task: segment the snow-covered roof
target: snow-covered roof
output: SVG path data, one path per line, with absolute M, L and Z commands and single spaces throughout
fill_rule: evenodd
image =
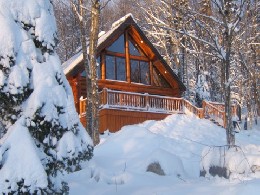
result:
M 112 25 L 111 29 L 104 33 L 104 31 L 101 31 L 103 32 L 99 34 L 100 36 L 98 40 L 97 47 L 98 47 L 107 40 L 110 35 L 118 29 L 122 23 L 124 23 L 128 18 L 132 18 L 135 21 L 132 14 L 130 13 L 129 13 L 118 20 L 112 24 Z M 83 60 L 83 55 L 81 49 L 80 51 L 65 62 L 62 65 L 62 67 L 66 76 L 67 72 L 68 73 Z

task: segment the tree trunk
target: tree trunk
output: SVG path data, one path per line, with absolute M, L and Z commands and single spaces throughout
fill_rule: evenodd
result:
M 225 3 L 227 7 L 224 15 L 226 24 L 225 29 L 224 35 L 224 39 L 223 41 L 226 53 L 224 64 L 225 76 L 224 74 L 225 99 L 225 113 L 226 129 L 227 145 L 232 148 L 235 144 L 235 134 L 232 127 L 231 114 L 231 86 L 230 73 L 230 69 L 232 41 L 232 34 L 229 29 L 228 25 L 229 23 L 227 22 L 231 21 L 230 16 L 231 9 L 229 0 L 227 0 Z
M 86 120 L 87 126 L 86 124 L 86 129 L 90 136 L 91 137 L 92 133 L 92 129 L 90 128 L 92 115 L 91 116 L 92 110 L 91 102 L 89 96 L 89 95 L 91 92 L 91 88 L 90 71 L 88 55 L 87 48 L 86 40 L 87 42 L 86 25 L 86 10 L 84 9 L 84 5 L 83 0 L 79 0 L 79 9 L 81 18 L 79 19 L 81 35 L 81 40 L 83 59 L 84 65 L 86 73 L 86 85 L 87 87 L 86 92 L 87 96 L 86 113 Z
M 89 106 L 92 108 L 92 120 L 88 127 L 92 129 L 92 138 L 95 145 L 99 143 L 99 113 L 98 115 L 99 109 L 99 99 L 98 95 L 97 74 L 97 70 L 96 53 L 98 37 L 100 21 L 100 0 L 95 0 L 92 5 L 91 10 L 91 32 L 90 36 L 89 53 L 91 72 L 91 91 L 89 90 L 88 96 L 88 99 L 92 100 L 87 102 L 92 105 Z

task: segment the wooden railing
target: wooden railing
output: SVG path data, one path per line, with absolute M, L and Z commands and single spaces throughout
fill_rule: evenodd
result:
M 103 89 L 103 90 L 100 94 L 100 108 L 114 108 L 127 109 L 145 111 L 165 112 L 169 113 L 176 112 L 182 112 L 182 103 L 183 99 L 181 98 L 176 98 L 164 96 L 159 96 L 146 94 L 117 91 L 107 89 Z
M 225 128 L 226 123 L 225 120 L 225 115 L 224 108 L 223 104 L 213 102 L 209 102 L 203 101 L 203 108 L 199 108 L 193 105 L 188 101 L 182 98 L 177 98 L 165 96 L 152 95 L 148 94 L 125 92 L 112 90 L 104 88 L 99 94 L 100 109 L 108 108 L 113 109 L 134 110 L 150 112 L 169 113 L 185 113 L 188 111 L 194 114 L 200 118 L 207 118 L 213 120 Z M 80 107 L 79 111 L 81 116 L 85 114 L 86 106 L 86 99 L 80 98 Z M 235 114 L 235 105 L 232 108 L 232 113 Z
M 199 108 L 193 105 L 192 104 L 192 103 L 186 100 L 183 100 L 183 102 L 184 108 L 185 108 L 190 112 L 194 114 L 200 118 L 204 118 L 204 115 L 203 108 Z
M 218 106 L 216 106 L 208 102 L 204 101 L 203 102 L 203 107 L 204 117 L 212 120 L 217 122 L 218 123 L 222 126 L 225 127 L 226 124 L 225 119 L 225 112 Z

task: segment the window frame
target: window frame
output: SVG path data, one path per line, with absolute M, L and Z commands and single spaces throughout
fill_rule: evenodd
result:
M 118 38 L 116 40 L 121 36 L 125 37 L 124 38 L 124 53 L 115 52 L 113 51 L 109 51 L 108 48 L 115 42 L 113 42 L 104 49 L 101 53 L 101 57 L 102 61 L 101 65 L 102 67 L 102 71 L 101 72 L 102 76 L 101 78 L 105 80 L 112 80 L 116 81 L 123 82 L 138 84 L 149 86 L 152 86 L 159 87 L 161 86 L 156 85 L 153 76 L 154 78 L 154 68 L 153 61 L 147 57 L 147 56 L 143 50 L 139 46 L 134 39 L 130 34 L 129 31 L 125 31 L 124 33 L 120 34 Z M 131 68 L 131 61 L 133 60 L 138 61 L 138 65 L 139 71 L 142 70 L 140 66 L 141 62 L 145 62 L 148 64 L 149 80 L 148 85 L 140 81 L 142 81 L 142 77 L 143 76 L 139 75 L 139 82 L 134 82 L 132 81 Z M 115 79 L 107 79 L 107 73 L 106 56 L 114 57 L 115 65 L 114 63 L 115 69 Z M 117 80 L 117 66 L 116 58 L 120 57 L 118 58 L 124 58 L 125 62 L 125 80 Z M 134 45 L 133 46 L 137 48 L 140 53 L 140 55 L 139 56 L 131 55 L 130 50 L 130 46 L 129 42 L 130 42 Z M 167 84 L 162 87 L 165 87 L 170 86 L 170 84 L 164 77 L 163 80 L 165 80 Z

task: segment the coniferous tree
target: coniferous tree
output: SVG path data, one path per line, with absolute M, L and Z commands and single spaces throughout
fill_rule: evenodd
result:
M 0 194 L 32 194 L 36 193 L 51 194 L 63 194 L 68 192 L 68 187 L 66 183 L 62 181 L 60 176 L 64 171 L 69 172 L 81 169 L 80 162 L 91 159 L 93 152 L 93 148 L 91 140 L 80 123 L 74 107 L 72 91 L 63 73 L 59 59 L 55 51 L 57 42 L 56 27 L 53 11 L 52 3 L 48 0 L 11 0 L 9 1 L 0 1 L 0 23 L 1 27 L 0 36 L 0 116 L 1 131 L 5 133 L 0 140 Z

